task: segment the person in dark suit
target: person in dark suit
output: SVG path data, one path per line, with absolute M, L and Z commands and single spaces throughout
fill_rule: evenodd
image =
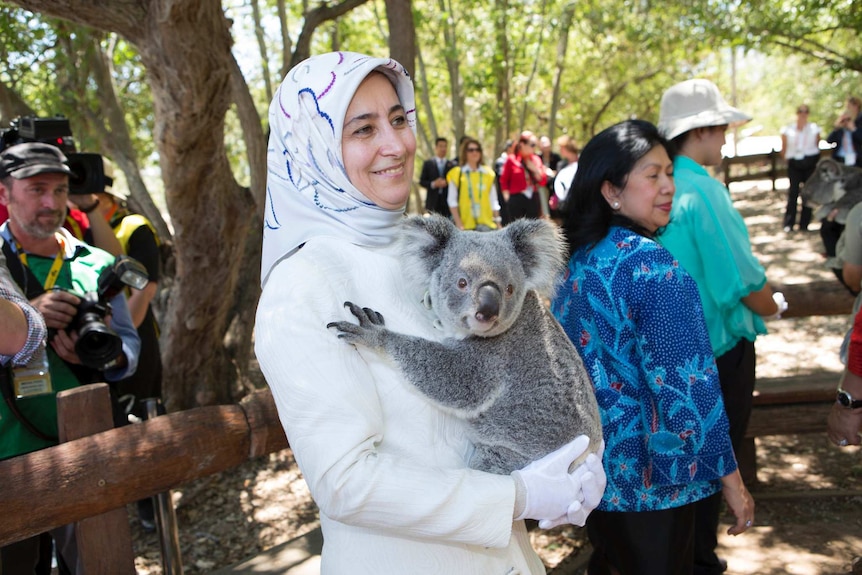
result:
M 452 161 L 447 159 L 448 142 L 446 138 L 438 137 L 435 142 L 435 156 L 425 161 L 420 174 L 420 185 L 426 189 L 425 211 L 432 213 L 438 213 L 448 217 L 452 217 L 447 203 L 448 185 L 445 174 L 456 164 Z
M 827 142 L 835 145 L 832 152 L 832 158 L 846 165 L 862 167 L 862 110 L 862 99 L 852 96 L 847 98 L 845 108 L 835 123 L 835 128 L 827 137 Z M 819 232 L 824 246 L 826 257 L 833 258 L 836 254 L 837 243 L 846 226 L 836 221 L 834 211 L 821 220 L 821 226 Z M 844 283 L 843 277 L 839 275 L 840 269 L 832 268 L 840 282 Z

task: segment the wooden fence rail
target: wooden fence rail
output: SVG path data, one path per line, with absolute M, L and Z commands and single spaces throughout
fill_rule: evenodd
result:
M 718 170 L 723 176 L 724 183 L 728 185 L 733 182 L 752 180 L 772 180 L 772 190 L 776 190 L 776 179 L 787 176 L 786 163 L 779 151 L 774 150 L 768 153 L 728 157 L 724 157 Z
M 744 155 L 723 158 L 722 162 L 718 169 L 718 173 L 722 175 L 724 183 L 728 185 L 733 182 L 756 180 L 772 180 L 772 191 L 776 190 L 776 180 L 787 176 L 787 165 L 782 156 L 782 151 L 774 150 L 767 153 Z M 833 149 L 825 149 L 820 152 L 821 158 L 831 156 Z
M 204 407 L 158 417 L 141 423 L 110 430 L 0 462 L 0 474 L 4 484 L 0 491 L 0 546 L 38 534 L 50 529 L 101 514 L 203 477 L 238 466 L 250 458 L 281 450 L 288 446 L 269 391 L 263 390 L 252 394 L 236 405 Z M 104 384 L 81 387 L 88 393 L 99 393 Z M 57 396 L 60 411 L 65 398 L 63 392 Z

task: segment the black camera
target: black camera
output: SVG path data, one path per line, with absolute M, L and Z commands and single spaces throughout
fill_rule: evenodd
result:
M 140 262 L 128 256 L 121 255 L 116 258 L 114 264 L 104 269 L 99 276 L 97 291 L 89 292 L 83 295 L 75 294 L 81 299 L 75 316 L 67 329 L 78 331 L 78 339 L 75 345 L 75 350 L 83 365 L 96 370 L 101 371 L 111 368 L 122 352 L 122 340 L 104 321 L 111 309 L 110 300 L 126 286 L 143 289 L 149 281 L 146 269 Z
M 68 118 L 60 116 L 45 118 L 26 116 L 17 118 L 10 123 L 10 127 L 0 131 L 0 151 L 10 146 L 27 142 L 40 142 L 57 146 L 67 157 L 69 167 L 73 173 L 69 179 L 69 194 L 77 195 L 103 192 L 107 185 L 112 185 L 111 178 L 105 174 L 101 155 L 93 153 L 77 153 Z

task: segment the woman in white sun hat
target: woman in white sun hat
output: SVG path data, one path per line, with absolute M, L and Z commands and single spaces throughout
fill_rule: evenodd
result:
M 725 185 L 710 176 L 704 167 L 720 165 L 722 158 L 721 150 L 728 126 L 749 121 L 752 117 L 726 103 L 716 86 L 708 80 L 694 79 L 673 85 L 662 96 L 658 127 L 675 146 L 674 175 L 676 190 L 670 221 L 659 240 L 697 282 L 717 366 L 730 428 L 731 442 L 737 454 L 743 441 L 750 414 L 755 378 L 755 358 L 754 341 L 757 335 L 766 333 L 764 319 L 780 316 L 787 306 L 780 292 L 772 293 L 762 266 L 752 253 L 748 232 L 742 217 L 732 204 L 730 195 Z M 722 497 L 717 494 L 697 503 L 695 537 L 695 575 L 721 573 L 726 569 L 726 562 L 716 557 L 717 531 Z

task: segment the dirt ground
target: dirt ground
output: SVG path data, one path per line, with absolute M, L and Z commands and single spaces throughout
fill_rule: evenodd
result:
M 829 444 L 824 433 L 758 438 L 758 484 L 749 486 L 757 503 L 756 526 L 739 537 L 721 536 L 719 553 L 728 560 L 730 575 L 825 575 L 851 573 L 853 559 L 862 556 L 862 451 L 858 448 L 838 448 Z M 249 462 L 229 472 L 218 474 L 174 491 L 185 573 L 206 573 L 241 560 L 317 527 L 317 512 L 289 450 Z M 786 283 L 800 283 L 834 277 L 822 265 L 820 238 L 814 225 L 812 232 L 785 234 L 780 230 L 784 192 L 771 190 L 771 182 L 745 183 L 732 189 L 734 200 L 748 223 L 754 249 L 766 267 L 770 280 Z M 845 316 L 780 320 L 769 325 L 770 334 L 757 339 L 759 377 L 776 377 L 842 369 L 835 354 L 849 321 Z M 558 573 L 581 573 L 588 546 L 582 530 L 572 527 L 533 532 L 534 545 L 550 569 L 559 566 Z M 144 533 L 130 505 L 138 574 L 162 573 L 157 535 Z

